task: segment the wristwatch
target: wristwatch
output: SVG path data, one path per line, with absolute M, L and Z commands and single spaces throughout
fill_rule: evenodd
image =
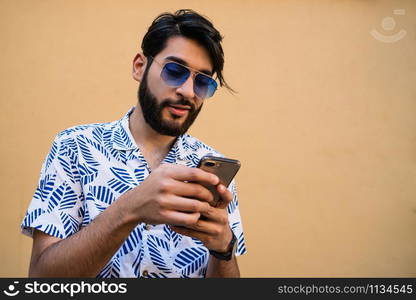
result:
M 233 231 L 231 229 L 232 234 L 232 238 L 228 246 L 228 251 L 224 253 L 218 252 L 213 250 L 209 250 L 209 253 L 218 259 L 227 261 L 231 260 L 232 257 L 235 252 L 237 244 L 237 239 Z

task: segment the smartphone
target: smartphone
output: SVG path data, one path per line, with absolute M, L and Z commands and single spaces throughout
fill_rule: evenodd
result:
M 202 157 L 198 165 L 198 168 L 211 173 L 215 174 L 219 178 L 221 185 L 222 183 L 227 189 L 228 187 L 240 168 L 241 164 L 240 161 L 233 159 L 207 155 Z M 219 204 L 220 197 L 217 191 L 216 186 L 206 184 L 202 184 L 209 190 L 210 190 L 214 197 L 214 201 L 212 205 L 215 207 Z

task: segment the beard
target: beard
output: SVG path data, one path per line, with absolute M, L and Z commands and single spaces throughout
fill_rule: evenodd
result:
M 176 137 L 185 133 L 194 122 L 202 108 L 202 105 L 196 110 L 195 105 L 188 100 L 184 98 L 175 101 L 171 99 L 165 99 L 159 103 L 156 98 L 148 88 L 147 81 L 147 71 L 145 73 L 139 87 L 138 94 L 139 101 L 142 111 L 143 116 L 147 124 L 155 131 L 161 135 Z M 172 116 L 173 120 L 167 120 L 163 119 L 162 112 L 164 108 L 174 104 L 182 105 L 186 105 L 190 107 L 186 119 L 180 123 L 179 116 Z

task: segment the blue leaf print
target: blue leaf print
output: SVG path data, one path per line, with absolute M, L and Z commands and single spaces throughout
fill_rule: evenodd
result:
M 114 174 L 116 178 L 122 182 L 127 184 L 133 186 L 136 184 L 135 180 L 130 175 L 127 171 L 126 169 L 117 168 L 115 167 L 111 167 L 110 169 L 113 174 Z
M 122 194 L 131 189 L 133 188 L 131 186 L 124 183 L 114 178 L 108 181 L 108 185 L 115 191 L 121 194 Z
M 68 139 L 63 139 L 61 143 L 62 145 L 61 149 L 60 150 L 60 155 L 69 157 L 75 165 L 76 163 L 77 165 L 78 152 L 78 148 L 76 143 L 74 139 L 72 138 L 66 138 Z
M 109 161 L 110 161 L 110 155 L 106 149 L 102 146 L 102 144 L 96 142 L 96 141 L 85 138 L 86 142 L 92 146 L 97 150 Z
M 39 199 L 44 202 L 48 197 L 50 193 L 53 189 L 56 177 L 56 174 L 51 175 L 49 174 L 44 177 L 45 178 L 40 180 L 39 185 L 35 192 L 34 197 L 34 198 Z
M 133 146 L 132 142 L 123 126 L 120 126 L 118 130 L 115 131 L 114 136 L 115 143 L 120 147 L 123 148 L 132 148 Z
M 126 151 L 126 161 L 135 160 L 136 158 L 136 150 L 128 150 L 130 151 Z
M 198 247 L 193 247 L 191 248 L 187 248 L 178 253 L 174 262 L 174 266 L 178 268 L 181 272 L 182 276 L 188 277 L 203 267 L 204 267 L 208 258 L 208 253 L 206 248 Z
M 231 190 L 232 192 L 233 198 L 232 200 L 227 207 L 227 210 L 228 214 L 232 214 L 234 212 L 238 205 L 237 195 L 236 190 L 235 184 L 232 184 Z
M 111 149 L 110 152 L 111 156 L 117 160 L 123 162 L 121 163 L 126 164 L 127 160 L 125 151 L 120 151 L 111 147 L 109 148 Z
M 150 278 L 168 278 L 167 276 L 162 273 L 158 274 L 159 273 L 155 273 L 151 272 L 153 273 L 149 273 L 147 277 Z
M 42 210 L 44 209 L 38 208 L 27 214 L 26 215 L 23 222 L 23 226 L 28 227 L 30 227 L 33 222 L 34 221 L 42 214 L 46 211 Z
M 85 213 L 84 206 L 81 206 L 78 208 L 77 215 L 80 220 L 84 220 L 83 219 L 85 215 Z
M 170 229 L 169 225 L 164 225 L 163 228 L 164 235 L 165 239 L 169 241 L 171 238 L 172 232 L 174 232 Z
M 78 148 L 77 144 L 73 138 L 68 138 L 63 140 L 62 141 L 62 147 L 60 155 L 62 158 L 66 158 L 64 162 L 61 161 L 62 167 L 63 165 L 66 171 L 66 172 L 71 179 L 72 183 L 79 182 L 80 177 L 78 168 L 77 167 L 79 163 L 78 156 Z
M 84 159 L 87 164 L 93 167 L 96 167 L 100 165 L 94 158 L 91 151 L 85 141 L 84 142 L 85 137 L 83 136 L 77 136 L 77 141 L 82 155 Z
M 93 138 L 97 143 L 102 144 L 103 144 L 103 134 L 104 130 L 103 127 L 96 127 L 92 132 Z M 107 131 L 107 132 L 111 134 L 111 131 Z
M 50 212 L 56 207 L 63 197 L 64 193 L 65 187 L 64 185 L 61 185 L 53 191 L 49 199 L 48 206 L 48 210 L 46 211 Z
M 109 205 L 115 200 L 115 196 L 114 195 L 110 189 L 104 186 L 90 186 L 89 189 L 89 193 L 93 195 L 95 199 L 105 203 Z
M 85 185 L 94 181 L 98 174 L 98 170 L 96 169 L 83 164 L 81 164 L 80 166 L 79 164 L 79 169 L 81 176 L 81 182 L 84 186 Z
M 103 133 L 102 137 L 105 149 L 111 149 L 117 151 L 116 149 L 113 149 L 112 136 L 114 130 L 114 126 L 111 126 L 113 127 L 103 129 Z M 99 142 L 98 132 L 94 138 L 96 140 Z M 110 153 L 112 153 L 111 150 Z
M 246 252 L 245 243 L 243 232 L 241 232 L 237 239 L 238 240 L 237 244 L 236 253 L 238 254 L 242 254 Z M 236 230 L 237 231 L 240 224 L 240 222 L 238 221 L 236 222 L 234 222 L 231 226 L 232 231 L 236 234 Z
M 61 156 L 57 158 L 59 159 L 58 160 L 67 177 L 69 178 L 72 183 L 76 183 L 79 179 L 79 174 L 78 170 L 75 165 L 69 163 Z
M 199 145 L 197 141 L 193 141 L 195 142 L 189 144 L 190 149 L 195 153 L 199 150 Z
M 86 201 L 92 201 L 92 202 L 99 211 L 102 212 L 109 206 L 103 202 L 99 201 L 96 201 L 94 195 L 89 192 L 86 197 Z
M 45 233 L 62 239 L 63 237 L 62 233 L 59 231 L 57 227 L 52 224 L 49 224 L 45 229 Z
M 150 257 L 154 265 L 160 270 L 166 273 L 172 273 L 171 269 L 169 268 L 165 259 L 170 257 L 169 252 L 169 246 L 167 242 L 162 240 L 156 236 L 150 235 L 147 242 L 149 250 Z
M 187 165 L 185 166 L 192 168 L 192 167 L 196 167 L 197 166 L 194 161 L 191 160 L 187 160 L 185 164 Z
M 245 247 L 245 242 L 243 233 L 242 231 L 238 238 L 238 242 L 237 246 L 236 253 L 240 255 L 240 254 L 244 254 L 246 251 L 247 253 L 247 251 Z
M 235 230 L 239 227 L 237 226 L 241 223 L 238 221 L 236 222 L 234 222 L 231 226 L 232 231 L 235 232 Z
M 173 243 L 173 246 L 176 248 L 182 239 L 183 236 L 170 229 L 168 225 L 164 225 L 163 230 L 165 239 Z
M 119 253 L 120 256 L 122 256 L 134 250 L 141 242 L 142 238 L 142 234 L 139 227 L 136 227 L 130 234 L 123 244 L 118 253 Z
M 194 152 L 191 156 L 190 160 L 191 164 L 189 167 L 194 167 L 198 166 L 200 159 Z
M 147 160 L 143 157 L 145 156 L 139 151 L 136 152 L 138 152 L 137 155 L 137 159 L 142 162 L 144 162 Z
M 44 199 L 42 199 L 42 191 L 40 187 L 38 186 L 35 191 L 34 194 L 34 199 L 38 199 L 42 201 L 44 201 Z
M 47 170 L 55 157 L 57 152 L 57 144 L 55 140 L 52 145 L 51 149 L 47 157 L 45 165 L 45 170 Z
M 72 127 L 62 131 L 62 132 L 58 134 L 58 137 L 61 137 L 65 135 L 69 135 L 76 132 L 82 131 L 91 127 L 93 127 L 99 124 L 88 124 L 86 125 L 80 125 Z
M 101 212 L 103 212 L 107 207 L 108 206 L 104 206 L 98 203 L 95 203 L 96 208 Z
M 176 162 L 176 158 L 174 149 L 171 149 L 167 155 L 164 159 L 163 162 L 166 163 L 174 163 Z
M 120 277 L 120 262 L 118 257 L 113 257 L 107 264 L 97 277 L 98 278 L 116 278 Z
M 136 179 L 138 182 L 139 183 L 143 182 L 144 180 L 145 175 L 146 171 L 146 168 L 142 167 L 144 168 L 136 168 L 134 171 Z
M 118 151 L 117 158 L 119 160 L 125 165 L 126 165 L 128 160 L 126 156 L 126 151 Z
M 191 239 L 193 240 L 195 244 L 202 246 L 204 246 L 203 242 L 198 239 L 194 238 Z
M 69 214 L 62 212 L 60 212 L 60 218 L 62 222 L 65 232 L 66 236 L 68 236 L 75 233 L 75 232 L 79 231 L 80 228 L 79 221 L 73 217 Z
M 133 262 L 132 267 L 133 267 L 133 271 L 136 277 L 140 277 L 140 265 L 144 255 L 144 251 L 143 251 L 142 247 L 140 247 L 137 255 Z
M 237 200 L 236 202 L 236 197 L 233 197 L 233 200 L 231 201 L 227 207 L 227 210 L 228 214 L 232 214 L 235 210 L 238 204 Z
M 91 222 L 91 220 L 88 207 L 86 204 L 88 202 L 85 202 L 83 210 L 83 215 L 81 227 L 83 227 L 87 225 Z
M 78 198 L 76 194 L 72 188 L 64 183 L 65 187 L 64 195 L 59 204 L 59 210 L 64 210 L 69 209 L 75 206 L 76 203 Z

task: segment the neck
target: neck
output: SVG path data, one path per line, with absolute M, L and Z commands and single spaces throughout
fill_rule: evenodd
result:
M 146 159 L 146 154 L 155 154 L 151 156 L 162 156 L 162 160 L 175 141 L 176 137 L 161 135 L 150 127 L 145 120 L 139 103 L 138 103 L 130 116 L 129 121 L 129 127 L 135 141 L 138 146 Z

